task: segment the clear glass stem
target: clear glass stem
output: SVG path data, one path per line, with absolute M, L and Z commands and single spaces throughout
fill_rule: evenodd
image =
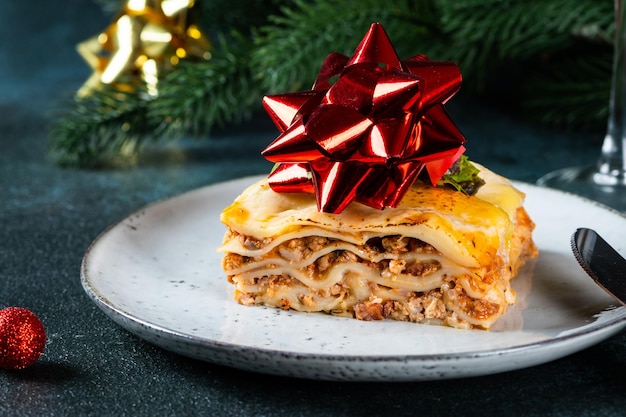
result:
M 625 0 L 615 0 L 615 23 L 614 52 L 607 129 L 601 150 L 601 155 L 594 166 L 572 167 L 567 167 L 548 173 L 537 180 L 538 185 L 544 186 L 569 192 L 597 201 L 622 212 L 626 215 L 626 72 L 626 15 Z
M 609 114 L 606 135 L 603 142 L 600 158 L 598 162 L 598 171 L 594 176 L 594 181 L 601 185 L 626 185 L 626 180 L 626 109 L 625 105 L 626 89 L 626 83 L 625 64 L 626 54 L 624 50 L 626 46 L 626 28 L 625 24 L 626 12 L 623 0 L 615 0 L 615 19 L 614 56 L 609 107 Z

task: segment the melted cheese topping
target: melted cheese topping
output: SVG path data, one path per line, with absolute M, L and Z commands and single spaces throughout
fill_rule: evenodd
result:
M 506 179 L 477 164 L 486 183 L 475 196 L 468 196 L 453 190 L 416 183 L 407 193 L 398 207 L 378 210 L 353 202 L 340 214 L 320 213 L 313 195 L 278 193 L 272 191 L 265 178 L 249 187 L 221 214 L 221 220 L 229 229 L 219 250 L 226 254 L 223 265 L 230 282 L 235 284 L 235 299 L 242 304 L 261 304 L 304 311 L 321 311 L 341 315 L 350 315 L 367 320 L 387 317 L 413 321 L 436 320 L 455 327 L 476 327 L 488 329 L 516 299 L 509 282 L 525 259 L 537 255 L 531 236 L 533 225 L 522 206 L 525 196 Z
M 356 203 L 350 205 L 340 214 L 319 213 L 313 194 L 277 193 L 272 191 L 265 178 L 246 189 L 221 215 L 221 221 L 242 235 L 252 236 L 256 239 L 270 239 L 295 233 L 304 234 L 303 228 L 321 229 L 342 239 L 358 244 L 365 243 L 371 236 L 382 234 L 386 235 L 395 234 L 412 237 L 428 243 L 459 264 L 469 267 L 478 267 L 489 262 L 510 238 L 516 209 L 521 205 L 524 196 L 505 179 L 481 167 L 483 177 L 487 182 L 474 197 L 441 187 L 432 187 L 418 182 L 409 190 L 398 207 L 379 210 Z M 226 241 L 220 251 L 229 252 L 229 245 Z

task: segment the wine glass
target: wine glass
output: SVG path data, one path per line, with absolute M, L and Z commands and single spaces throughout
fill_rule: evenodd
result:
M 626 93 L 625 72 L 626 46 L 626 33 L 624 0 L 615 0 L 615 8 L 616 22 L 614 52 L 607 132 L 602 145 L 601 154 L 596 166 L 584 167 L 570 167 L 551 172 L 539 178 L 536 184 L 571 192 L 592 199 L 618 210 L 626 213 L 626 109 L 625 105 Z

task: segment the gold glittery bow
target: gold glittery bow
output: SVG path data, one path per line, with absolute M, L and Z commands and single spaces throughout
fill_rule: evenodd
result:
M 139 82 L 144 82 L 148 95 L 157 97 L 159 78 L 164 70 L 170 69 L 182 59 L 192 57 L 202 59 L 210 59 L 210 43 L 198 27 L 193 23 L 190 15 L 194 6 L 195 0 L 127 0 L 121 12 L 103 32 L 77 45 L 77 50 L 92 68 L 94 72 L 77 92 L 77 97 L 84 97 L 103 84 L 111 85 L 120 90 L 132 91 Z

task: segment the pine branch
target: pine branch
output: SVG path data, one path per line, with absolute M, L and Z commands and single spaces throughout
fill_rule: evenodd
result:
M 443 0 L 439 2 L 442 17 L 442 25 L 452 41 L 452 45 L 442 45 L 452 54 L 451 59 L 459 63 L 467 79 L 474 79 L 473 84 L 479 88 L 503 65 L 513 61 L 521 61 L 573 47 L 583 36 L 592 36 L 606 39 L 606 33 L 613 30 L 613 12 L 611 2 L 598 2 L 594 0 L 507 0 Z
M 309 88 L 326 56 L 334 51 L 350 56 L 372 22 L 381 22 L 386 29 L 401 60 L 421 52 L 436 60 L 452 60 L 458 63 L 464 75 L 463 93 L 474 99 L 481 95 L 502 105 L 515 106 L 542 123 L 578 126 L 605 123 L 611 58 L 611 38 L 615 27 L 611 2 L 591 0 L 402 0 L 391 2 L 383 0 L 205 0 L 200 3 L 198 24 L 217 41 L 211 61 L 182 61 L 173 72 L 160 76 L 158 98 L 150 99 L 140 92 L 124 92 L 109 88 L 94 92 L 92 96 L 72 103 L 61 116 L 53 131 L 52 156 L 59 164 L 67 166 L 93 166 L 120 154 L 159 140 L 169 140 L 188 134 L 206 137 L 212 127 L 241 121 L 259 106 L 263 94 L 283 93 Z M 123 0 L 95 0 L 112 11 L 121 9 Z
M 198 62 L 183 62 L 173 71 L 165 76 L 161 84 L 159 97 L 152 102 L 148 108 L 148 117 L 158 136 L 174 138 L 187 134 L 206 136 L 214 126 L 221 126 L 246 119 L 254 109 L 260 107 L 262 95 L 258 85 L 251 80 L 249 57 L 252 47 L 252 42 L 242 34 L 233 31 L 228 38 L 222 34 L 218 34 L 218 42 L 210 60 Z
M 373 21 L 380 22 L 385 27 L 401 58 L 407 58 L 420 52 L 415 50 L 421 41 L 426 46 L 428 37 L 437 25 L 437 18 L 430 0 L 413 1 L 407 0 L 390 3 L 385 1 L 367 0 L 319 0 L 315 2 L 307 2 L 303 0 L 294 0 L 294 7 L 282 7 L 282 15 L 269 17 L 271 25 L 262 26 L 257 32 L 256 47 L 252 56 L 252 66 L 258 69 L 257 78 L 265 90 L 271 93 L 281 93 L 308 88 L 313 82 L 322 62 L 330 52 L 339 52 L 350 56 Z M 410 55 L 405 55 L 410 48 Z
M 104 87 L 100 90 L 94 91 L 92 95 L 86 98 L 75 101 L 72 106 L 65 109 L 57 124 L 53 126 L 51 134 L 53 140 L 50 153 L 51 158 L 61 166 L 74 167 L 93 167 L 105 160 L 113 158 L 121 154 L 134 152 L 146 139 L 150 131 L 146 118 L 147 101 L 144 94 L 137 92 L 132 93 L 120 91 L 111 87 Z
M 437 43 L 452 54 L 451 59 L 459 63 L 464 75 L 463 94 L 474 99 L 481 96 L 485 99 L 521 112 L 531 119 L 540 123 L 560 126 L 597 127 L 606 123 L 611 56 L 611 41 L 614 30 L 614 16 L 611 2 L 599 2 L 592 0 L 552 0 L 548 2 L 540 0 L 443 0 L 439 3 L 442 16 L 442 26 L 450 41 L 448 45 Z
M 224 35 L 218 35 L 219 42 L 210 60 L 197 62 L 184 61 L 160 80 L 158 86 L 159 94 L 156 98 L 150 99 L 139 93 L 122 92 L 110 87 L 95 91 L 90 97 L 78 100 L 59 118 L 60 122 L 53 129 L 52 156 L 60 165 L 90 167 L 117 156 L 122 150 L 136 150 L 148 144 L 163 140 L 177 139 L 186 134 L 207 136 L 212 127 L 244 120 L 260 103 L 262 95 L 257 84 L 252 82 L 248 61 L 252 41 L 234 32 L 228 40 Z
M 563 52 L 551 57 L 536 72 L 532 74 L 524 85 L 521 94 L 521 110 L 531 119 L 542 124 L 562 126 L 575 126 L 579 128 L 599 128 L 605 126 L 608 116 L 608 108 L 612 59 L 612 47 L 597 48 L 593 47 L 591 51 L 581 54 Z
M 598 2 L 594 0 L 507 0 L 443 0 L 439 2 L 442 15 L 442 24 L 459 46 L 479 46 L 483 48 L 482 55 L 500 59 L 522 59 L 542 53 L 559 50 L 570 45 L 579 36 L 595 31 L 600 33 L 613 29 L 614 17 L 611 2 Z

